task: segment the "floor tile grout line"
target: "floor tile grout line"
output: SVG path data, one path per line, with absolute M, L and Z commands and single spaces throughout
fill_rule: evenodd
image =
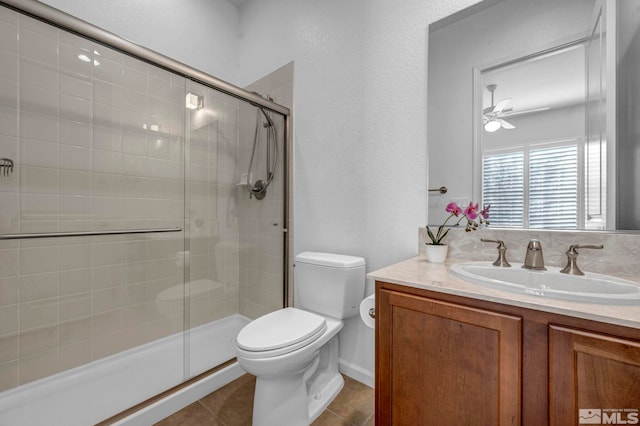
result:
M 197 401 L 211 416 L 216 422 L 220 423 L 224 426 L 226 426 L 226 423 L 221 419 L 212 411 L 207 407 L 207 405 L 202 402 L 202 399 L 201 399 Z

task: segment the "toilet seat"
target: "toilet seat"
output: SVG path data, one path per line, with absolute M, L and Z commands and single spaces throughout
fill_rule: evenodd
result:
M 237 338 L 237 347 L 243 351 L 243 356 L 250 358 L 267 358 L 282 355 L 296 350 L 311 343 L 319 338 L 327 329 L 326 319 L 320 315 L 294 308 L 284 308 L 261 317 L 253 321 L 241 330 Z

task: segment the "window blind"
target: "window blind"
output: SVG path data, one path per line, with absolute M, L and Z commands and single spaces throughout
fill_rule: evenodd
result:
M 482 202 L 491 206 L 489 220 L 492 226 L 509 227 L 524 227 L 524 152 L 510 152 L 504 153 L 487 155 L 483 156 Z
M 577 225 L 578 197 L 578 153 L 576 145 L 530 150 L 529 163 L 529 228 L 546 228 L 575 229 Z
M 574 144 L 510 152 L 485 154 L 483 158 L 482 203 L 491 205 L 489 220 L 492 226 L 543 228 L 549 229 L 560 228 L 564 229 L 577 228 L 578 210 L 578 146 Z

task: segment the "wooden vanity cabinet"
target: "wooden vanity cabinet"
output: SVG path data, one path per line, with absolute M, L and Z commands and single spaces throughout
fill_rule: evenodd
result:
M 376 281 L 376 425 L 525 425 L 529 426 L 560 425 L 578 425 L 579 409 L 640 409 L 640 330 L 527 309 Z M 635 424 L 633 411 L 620 411 L 620 420 L 628 421 L 608 424 Z

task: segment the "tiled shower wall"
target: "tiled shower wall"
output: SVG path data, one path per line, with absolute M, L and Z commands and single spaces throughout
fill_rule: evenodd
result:
M 12 174 L 0 177 L 0 233 L 16 233 L 171 227 L 182 227 L 184 215 L 183 140 L 185 79 L 9 10 L 0 7 L 0 157 L 10 158 L 16 163 Z M 159 292 L 183 282 L 183 270 L 175 256 L 183 247 L 183 233 L 0 241 L 0 390 L 4 390 L 182 330 L 184 316 L 180 310 L 164 316 L 155 303 Z
M 241 101 L 105 47 L 0 7 L 0 157 L 10 158 L 16 163 L 12 175 L 0 177 L 0 234 L 13 233 L 138 229 L 186 227 L 187 247 L 184 232 L 149 234 L 0 241 L 0 392 L 175 333 L 238 313 L 252 318 L 282 307 L 284 141 L 282 116 L 272 114 L 279 131 L 280 159 L 276 176 L 265 201 L 248 200 L 248 191 L 238 184 L 248 164 L 255 123 L 255 108 Z M 266 77 L 259 89 L 290 106 L 292 97 L 292 66 Z M 187 112 L 183 101 L 188 90 L 204 97 L 204 108 Z M 183 294 L 190 291 L 185 322 Z M 190 273 L 188 287 L 183 286 L 185 265 Z
M 204 108 L 192 111 L 190 115 L 190 199 L 189 203 L 190 255 L 190 280 L 191 284 L 190 311 L 190 326 L 196 326 L 238 313 L 239 297 L 239 231 L 237 202 L 239 190 L 236 186 L 238 175 L 238 118 L 240 101 L 234 98 L 198 84 L 192 84 L 189 90 L 204 97 Z M 209 291 L 201 292 L 196 289 L 199 283 L 210 284 Z
M 283 267 L 283 247 L 285 235 L 283 234 L 284 200 L 284 170 L 292 165 L 292 161 L 284 162 L 285 149 L 283 120 L 277 114 L 271 114 L 278 132 L 278 161 L 275 176 L 264 200 L 250 199 L 246 190 L 242 190 L 239 198 L 240 214 L 240 239 L 243 249 L 240 253 L 240 313 L 252 319 L 267 313 L 281 308 L 283 304 L 283 282 L 285 273 L 289 274 L 289 296 L 293 294 L 292 250 L 290 250 L 290 261 L 285 271 Z M 260 93 L 264 97 L 270 96 L 275 102 L 292 109 L 293 105 L 293 89 L 294 63 L 292 62 L 281 67 L 259 80 L 249 85 L 246 89 Z M 242 121 L 239 138 L 243 147 L 239 154 L 240 173 L 247 173 L 246 167 L 249 163 L 255 128 L 256 109 L 243 106 L 240 110 Z M 254 179 L 264 179 L 265 175 L 264 145 L 257 160 L 258 172 Z M 286 236 L 289 240 L 289 247 L 293 247 L 293 217 L 290 209 L 288 229 Z M 260 126 L 265 119 L 260 115 Z M 291 177 L 293 171 L 289 168 L 288 172 Z M 263 145 L 266 139 L 261 139 Z

